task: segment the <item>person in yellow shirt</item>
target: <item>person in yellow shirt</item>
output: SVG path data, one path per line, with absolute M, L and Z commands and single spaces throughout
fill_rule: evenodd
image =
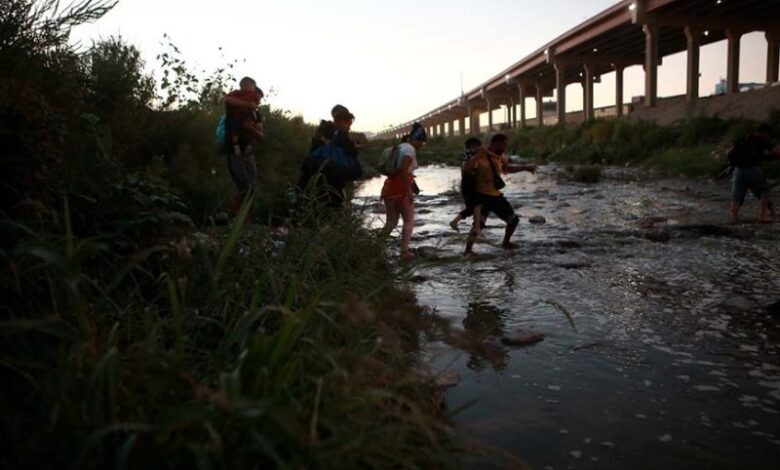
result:
M 492 212 L 507 224 L 502 244 L 502 249 L 516 249 L 520 246 L 510 241 L 510 240 L 519 222 L 519 218 L 510 204 L 500 191 L 504 184 L 500 176 L 502 174 L 524 171 L 535 173 L 535 165 L 509 165 L 503 157 L 508 149 L 508 137 L 503 134 L 496 134 L 491 139 L 490 145 L 486 151 L 476 153 L 472 158 L 463 165 L 463 170 L 474 174 L 476 185 L 476 191 L 474 221 L 472 228 L 467 238 L 465 255 L 473 255 L 472 248 L 484 225 L 488 215 Z

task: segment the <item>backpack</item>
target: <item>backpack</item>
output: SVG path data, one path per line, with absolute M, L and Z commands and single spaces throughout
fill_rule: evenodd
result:
M 318 147 L 310 153 L 306 160 L 305 165 L 310 173 L 314 173 L 321 170 L 329 180 L 354 180 L 358 178 L 362 175 L 362 169 L 359 161 L 345 152 L 343 148 L 335 145 L 331 141 Z
M 225 131 L 226 123 L 226 116 L 224 113 L 220 118 L 217 125 L 216 130 L 216 140 L 219 147 L 223 147 L 225 145 L 226 135 L 226 129 Z
M 392 176 L 398 173 L 401 168 L 401 160 L 398 149 L 398 146 L 386 147 L 381 154 L 377 168 L 380 174 L 387 176 Z

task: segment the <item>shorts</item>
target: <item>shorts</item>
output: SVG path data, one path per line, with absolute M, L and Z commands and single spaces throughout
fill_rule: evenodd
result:
M 256 163 L 253 150 L 251 145 L 247 145 L 243 151 L 237 149 L 236 151 L 227 154 L 227 164 L 229 172 L 237 188 L 239 194 L 242 198 L 253 187 L 256 181 L 257 175 Z
M 759 167 L 751 166 L 753 167 L 736 168 L 733 175 L 732 184 L 732 202 L 739 204 L 743 204 L 748 189 L 759 199 L 769 197 L 770 188 L 766 180 L 762 171 Z
M 492 196 L 481 194 L 477 194 L 474 200 L 475 205 L 482 205 L 482 210 L 481 214 L 484 221 L 491 212 L 508 224 L 515 224 L 519 219 L 511 205 L 503 195 L 497 196 Z
M 459 213 L 460 218 L 465 218 L 473 216 L 475 206 L 477 205 L 476 198 L 476 194 L 472 192 L 462 192 L 462 196 L 463 196 L 466 208 Z

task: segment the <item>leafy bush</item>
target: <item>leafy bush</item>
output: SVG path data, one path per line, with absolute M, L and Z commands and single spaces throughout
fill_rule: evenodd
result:
M 599 166 L 593 165 L 580 165 L 571 170 L 571 176 L 574 181 L 585 183 L 596 183 L 600 181 L 601 177 L 601 170 Z

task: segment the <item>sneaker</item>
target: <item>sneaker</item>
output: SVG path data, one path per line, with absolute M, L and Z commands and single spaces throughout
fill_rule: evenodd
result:
M 452 229 L 457 232 L 459 232 L 459 229 L 458 224 L 456 220 L 452 220 L 449 224 Z

